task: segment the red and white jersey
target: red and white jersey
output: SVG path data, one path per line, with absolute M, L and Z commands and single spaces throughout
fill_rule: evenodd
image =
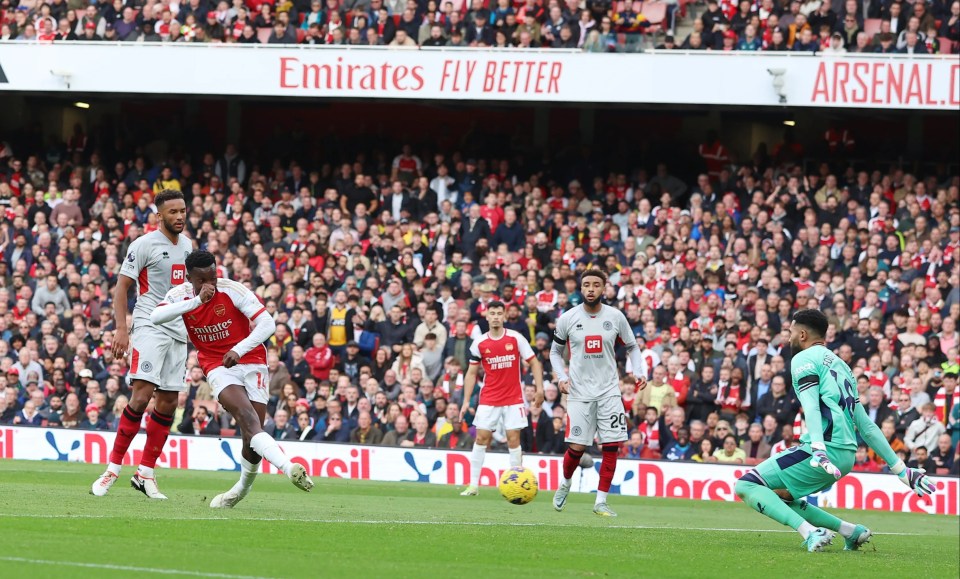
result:
M 179 235 L 178 242 L 174 245 L 161 231 L 154 231 L 136 238 L 130 246 L 120 269 L 120 274 L 137 281 L 137 299 L 133 314 L 134 326 L 151 325 L 150 314 L 157 307 L 171 289 L 179 286 L 186 281 L 185 257 L 193 250 L 192 241 L 183 235 Z M 173 338 L 182 342 L 188 341 L 186 331 L 182 320 L 176 320 L 156 327 Z M 119 307 L 125 310 L 126 306 L 121 304 Z
M 499 338 L 495 338 L 488 332 L 483 334 L 472 343 L 470 350 L 470 365 L 481 365 L 485 373 L 484 384 L 480 391 L 479 404 L 491 406 L 510 406 L 524 403 L 521 375 L 521 360 L 529 362 L 535 355 L 528 341 L 516 331 L 505 330 Z
M 198 351 L 198 361 L 205 374 L 222 365 L 223 356 L 251 334 L 251 321 L 265 312 L 265 308 L 253 292 L 238 282 L 218 277 L 217 284 L 217 292 L 211 300 L 182 316 L 190 340 Z M 170 290 L 161 305 L 194 299 L 195 294 L 192 284 L 187 283 Z M 239 364 L 266 364 L 266 348 L 261 344 L 244 355 L 239 360 Z
M 537 299 L 537 309 L 541 312 L 548 312 L 554 309 L 558 302 L 558 291 L 554 289 L 551 291 L 542 290 L 537 292 L 535 295 Z

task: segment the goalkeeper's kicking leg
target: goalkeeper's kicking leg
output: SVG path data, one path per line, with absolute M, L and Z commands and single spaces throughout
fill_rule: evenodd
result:
M 242 434 L 243 444 L 241 455 L 241 472 L 240 479 L 230 490 L 215 497 L 209 506 L 216 508 L 232 508 L 249 493 L 257 473 L 261 458 L 265 458 L 274 466 L 288 476 L 295 486 L 309 492 L 313 484 L 304 467 L 289 460 L 280 448 L 276 441 L 262 429 L 266 411 L 266 404 L 250 401 L 244 387 L 239 385 L 232 385 L 225 388 L 218 396 L 218 400 L 237 422 Z
M 870 539 L 871 533 L 866 527 L 849 523 L 815 506 L 811 505 L 804 499 L 794 497 L 774 475 L 771 481 L 766 481 L 754 470 L 742 476 L 736 484 L 735 489 L 738 496 L 753 509 L 797 531 L 804 539 L 804 546 L 810 551 L 820 551 L 827 545 L 831 544 L 833 535 L 829 531 L 838 532 L 845 540 L 845 550 L 856 550 Z

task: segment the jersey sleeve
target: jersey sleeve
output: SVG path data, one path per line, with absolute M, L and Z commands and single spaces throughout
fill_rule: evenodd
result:
M 142 242 L 143 238 L 140 238 L 131 244 L 125 257 L 120 269 L 120 274 L 135 280 L 139 279 L 140 271 L 147 267 L 147 257 L 146 244 Z
M 521 356 L 524 361 L 528 361 L 535 357 L 535 353 L 530 345 L 529 341 L 524 338 L 523 336 L 518 333 L 515 333 L 518 344 L 519 352 Z
M 472 343 L 469 349 L 469 364 L 474 365 L 480 364 L 481 358 L 479 347 L 479 339 L 475 339 Z
M 568 340 L 569 318 L 569 312 L 574 310 L 568 310 L 568 312 L 563 313 L 557 320 L 554 332 L 553 341 L 560 346 L 565 346 Z
M 824 434 L 822 424 L 820 397 L 820 390 L 821 378 L 817 367 L 809 357 L 803 357 L 796 365 L 792 372 L 792 379 L 794 388 L 803 410 L 811 445 L 820 448 L 824 447 Z
M 636 340 L 636 337 L 626 317 L 623 313 L 618 311 L 617 315 L 618 331 L 619 337 L 622 342 L 627 348 L 628 350 L 638 347 Z
M 227 292 L 233 303 L 248 319 L 253 320 L 266 310 L 259 300 L 254 293 L 245 287 L 232 285 Z

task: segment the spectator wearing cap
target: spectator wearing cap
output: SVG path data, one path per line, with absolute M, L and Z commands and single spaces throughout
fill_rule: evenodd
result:
M 360 375 L 360 369 L 365 366 L 371 366 L 372 362 L 369 358 L 361 354 L 358 342 L 351 340 L 346 343 L 345 353 L 339 359 L 337 366 L 338 370 L 350 377 L 351 381 L 357 382 Z M 351 413 L 350 418 L 356 419 Z
M 85 409 L 85 418 L 79 422 L 77 428 L 84 430 L 108 430 L 108 425 L 105 420 L 101 417 L 101 409 L 95 404 L 88 404 Z

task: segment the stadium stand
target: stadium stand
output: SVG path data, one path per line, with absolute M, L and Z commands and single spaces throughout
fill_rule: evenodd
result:
M 538 0 L 479 0 L 450 2 L 441 0 L 372 0 L 365 2 L 302 0 L 295 2 L 220 1 L 194 0 L 169 4 L 155 0 L 102 1 L 85 5 L 72 1 L 5 0 L 0 7 L 0 41 L 39 42 L 82 41 L 142 42 L 220 42 L 244 44 L 461 47 L 471 46 L 578 49 L 595 52 L 632 52 L 648 49 L 799 51 L 865 53 L 960 54 L 960 3 L 947 0 L 870 3 L 868 15 L 861 14 L 862 2 L 801 3 L 797 0 L 709 1 L 698 12 L 689 0 L 618 1 Z M 807 28 L 813 33 L 811 43 L 796 43 Z M 833 35 L 839 35 L 843 51 L 832 45 Z M 907 35 L 918 36 L 907 48 Z M 779 29 L 785 41 L 773 39 Z M 888 37 L 896 42 L 884 45 L 881 40 Z
M 559 154 L 531 163 L 490 151 L 474 159 L 452 144 L 416 151 L 406 145 L 351 154 L 334 166 L 306 148 L 284 159 L 228 148 L 152 159 L 145 154 L 153 135 L 119 149 L 79 128 L 65 144 L 26 132 L 0 139 L 0 423 L 112 430 L 125 403 L 124 362 L 111 357 L 113 316 L 112 287 L 129 243 L 158 226 L 150 199 L 163 188 L 181 189 L 188 197 L 188 235 L 220 259 L 220 273 L 252 287 L 279 324 L 270 346 L 270 432 L 279 439 L 419 445 L 430 439 L 443 448 L 469 448 L 471 411 L 465 425 L 456 421 L 460 396 L 469 341 L 484 329 L 484 303 L 497 296 L 509 304 L 507 326 L 528 337 L 548 371 L 551 328 L 560 312 L 578 302 L 576 272 L 602 266 L 611 275 L 605 303 L 623 308 L 643 347 L 649 386 L 639 394 L 625 381 L 622 396 L 631 420 L 631 440 L 623 449 L 624 457 L 754 463 L 798 437 L 804 426 L 791 388 L 786 328 L 795 309 L 819 306 L 831 317 L 828 345 L 855 369 L 862 403 L 908 458 L 916 447 L 935 445 L 933 473 L 957 473 L 960 436 L 960 391 L 957 387 L 960 299 L 960 208 L 956 167 L 852 162 L 858 144 L 847 130 L 830 129 L 819 143 L 786 142 L 739 156 L 713 134 L 697 149 L 703 172 L 690 178 L 674 176 L 667 164 L 608 173 L 596 159 L 572 160 Z M 237 427 L 212 399 L 210 388 L 192 356 L 175 422 L 177 432 L 231 436 Z M 563 397 L 548 385 L 546 406 L 523 441 L 528 454 L 562 451 Z M 717 442 L 730 432 L 738 438 L 745 457 L 726 457 Z M 936 426 L 919 435 L 920 411 L 929 402 L 936 411 Z M 411 430 L 409 417 L 424 413 L 433 437 Z M 332 408 L 346 419 L 339 428 L 325 420 Z M 858 469 L 883 469 L 865 454 Z

